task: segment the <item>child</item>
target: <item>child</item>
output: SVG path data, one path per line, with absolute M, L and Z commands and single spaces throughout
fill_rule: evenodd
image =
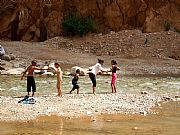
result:
M 111 70 L 112 74 L 112 78 L 111 83 L 112 93 L 116 93 L 116 84 L 117 76 L 116 71 L 120 69 L 121 68 L 117 67 L 117 62 L 114 60 L 112 60 L 111 63 L 112 67 Z
M 69 93 L 71 94 L 76 88 L 77 90 L 77 94 L 79 94 L 79 85 L 77 84 L 79 77 L 80 71 L 81 70 L 77 69 L 75 75 L 74 73 L 74 78 L 72 79 L 72 83 L 73 87 L 71 91 Z
M 29 97 L 29 92 L 31 92 L 31 87 L 32 89 L 32 96 L 33 98 L 35 91 L 36 93 L 36 84 L 34 78 L 33 74 L 34 76 L 34 70 L 46 70 L 48 69 L 43 69 L 36 67 L 36 62 L 34 59 L 31 63 L 31 65 L 26 69 L 21 78 L 22 81 L 24 76 L 25 76 L 26 72 L 28 72 L 27 79 L 27 89 L 28 95 Z
M 104 60 L 98 59 L 98 63 L 96 63 L 92 68 L 91 66 L 92 69 L 89 74 L 89 76 L 93 84 L 93 94 L 96 94 L 96 76 L 100 71 L 107 72 L 103 67 L 102 69 L 102 66 L 104 62 Z
M 62 90 L 61 92 L 62 84 L 62 73 L 59 63 L 55 63 L 54 65 L 56 69 L 57 79 L 57 86 L 58 96 L 62 97 Z

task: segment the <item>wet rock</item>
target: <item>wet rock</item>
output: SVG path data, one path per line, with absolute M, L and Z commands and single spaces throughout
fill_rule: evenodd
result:
M 139 130 L 141 129 L 137 127 L 133 127 L 132 130 Z
M 159 107 L 162 105 L 159 103 L 157 103 L 156 106 Z
M 107 122 L 112 122 L 112 120 L 107 120 Z
M 147 112 L 145 111 L 140 111 L 140 115 L 141 114 L 145 116 L 147 115 Z
M 92 119 L 91 122 L 96 122 L 96 119 Z

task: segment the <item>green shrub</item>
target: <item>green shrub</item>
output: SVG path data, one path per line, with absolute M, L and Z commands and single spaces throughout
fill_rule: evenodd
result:
M 164 24 L 165 31 L 169 31 L 171 28 L 171 23 L 169 21 L 165 21 Z
M 92 18 L 93 17 L 87 16 L 78 16 L 74 14 L 70 14 L 68 15 L 63 18 L 62 25 L 63 32 L 68 36 L 73 36 L 77 35 L 82 36 L 90 32 L 95 32 L 96 28 L 95 29 L 95 24 Z

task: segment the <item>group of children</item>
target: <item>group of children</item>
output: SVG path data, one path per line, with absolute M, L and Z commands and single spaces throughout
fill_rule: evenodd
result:
M 119 66 L 118 68 L 117 63 L 115 60 L 110 61 L 112 66 L 110 70 L 106 70 L 103 68 L 102 68 L 104 61 L 100 59 L 98 59 L 98 64 L 97 62 L 94 66 L 90 67 L 89 76 L 90 80 L 91 79 L 93 86 L 93 94 L 96 94 L 96 76 L 100 71 L 103 72 L 112 72 L 112 76 L 111 83 L 112 93 L 116 93 L 116 84 L 117 76 L 116 71 L 119 70 Z M 34 96 L 34 94 L 36 91 L 36 86 L 33 74 L 34 74 L 34 70 L 53 70 L 51 69 L 47 69 L 39 68 L 35 65 L 38 63 L 34 60 L 30 63 L 32 64 L 26 69 L 21 78 L 21 81 L 26 74 L 27 72 L 27 87 L 28 97 L 32 88 L 32 96 Z M 58 96 L 62 97 L 62 73 L 59 62 L 54 64 L 55 70 L 54 72 L 57 74 L 57 88 Z M 73 86 L 69 93 L 71 94 L 73 91 L 77 89 L 77 94 L 79 94 L 79 88 L 78 82 L 80 71 L 81 70 L 77 69 L 75 74 L 72 76 L 74 76 L 72 80 L 72 84 Z

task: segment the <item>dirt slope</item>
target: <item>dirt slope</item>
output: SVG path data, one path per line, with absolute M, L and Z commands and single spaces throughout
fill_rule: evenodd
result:
M 14 42 L 0 41 L 0 43 L 4 46 L 8 53 L 14 53 L 17 57 L 15 61 L 7 62 L 5 68 L 18 67 L 25 67 L 30 63 L 32 59 L 37 59 L 40 64 L 56 61 L 60 62 L 60 63 L 64 70 L 69 70 L 72 66 L 76 65 L 87 68 L 92 65 L 96 63 L 97 58 L 101 58 L 105 60 L 104 66 L 110 69 L 110 61 L 113 59 L 117 60 L 118 64 L 121 68 L 121 74 L 144 74 L 171 75 L 175 75 L 180 76 L 180 34 L 171 31 L 167 32 L 162 32 L 145 34 L 137 30 L 132 30 L 128 31 L 123 31 L 115 33 L 113 31 L 111 34 L 103 35 L 91 35 L 81 38 L 69 38 L 57 37 L 41 43 L 35 42 Z M 1 63 L 5 63 L 2 60 Z

